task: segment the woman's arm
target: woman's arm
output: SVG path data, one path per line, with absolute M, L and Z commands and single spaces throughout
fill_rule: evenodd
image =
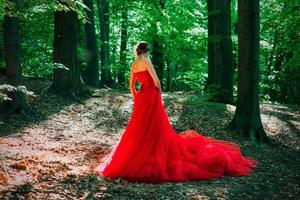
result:
M 156 87 L 161 91 L 161 86 L 160 81 L 152 64 L 149 58 L 147 58 L 146 60 L 145 58 L 146 66 L 146 67 L 150 74 L 153 79 L 154 82 Z
M 134 97 L 136 93 L 135 86 L 135 79 L 134 74 L 132 70 L 132 66 L 131 69 L 129 84 L 129 87 L 132 97 Z

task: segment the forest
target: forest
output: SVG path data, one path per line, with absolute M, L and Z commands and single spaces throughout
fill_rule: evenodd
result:
M 7 199 L 300 199 L 300 191 L 300 2 L 296 0 L 205 0 L 23 0 L 1 0 L 0 24 L 0 198 Z M 133 100 L 128 87 L 132 63 L 135 59 L 134 48 L 138 41 L 147 41 L 150 46 L 150 58 L 161 82 L 163 103 L 171 123 L 177 132 L 193 128 L 204 135 L 238 143 L 245 154 L 258 160 L 259 164 L 252 174 L 244 177 L 226 177 L 221 179 L 180 183 L 149 184 L 129 182 L 124 180 L 110 181 L 91 173 L 122 135 L 132 113 Z

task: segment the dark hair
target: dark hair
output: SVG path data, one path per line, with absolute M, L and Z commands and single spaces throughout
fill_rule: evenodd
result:
M 143 41 L 139 42 L 136 46 L 136 49 L 135 50 L 137 55 L 140 55 L 149 51 L 148 44 L 147 42 Z

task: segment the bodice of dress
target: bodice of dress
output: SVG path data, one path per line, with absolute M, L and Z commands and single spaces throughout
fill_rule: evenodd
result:
M 139 83 L 145 86 L 155 86 L 153 79 L 148 71 L 146 70 L 147 71 L 142 71 L 134 73 L 135 78 L 137 79 Z

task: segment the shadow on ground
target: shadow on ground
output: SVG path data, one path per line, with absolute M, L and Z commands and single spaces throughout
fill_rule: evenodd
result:
M 212 199 L 299 199 L 300 165 L 300 152 L 286 140 L 281 140 L 270 133 L 274 130 L 277 136 L 281 136 L 283 130 L 288 130 L 294 140 L 299 141 L 299 134 L 292 134 L 294 129 L 290 128 L 288 123 L 282 122 L 287 118 L 297 128 L 293 121 L 298 121 L 293 112 L 289 107 L 276 110 L 270 105 L 262 104 L 262 112 L 264 125 L 269 135 L 284 144 L 272 145 L 261 144 L 256 145 L 232 133 L 224 131 L 224 127 L 229 123 L 233 115 L 234 107 L 222 104 L 207 102 L 205 96 L 201 96 L 179 93 L 170 94 L 164 93 L 163 98 L 166 109 L 175 130 L 179 132 L 189 129 L 194 129 L 202 134 L 220 139 L 230 140 L 239 144 L 244 154 L 256 158 L 259 162 L 253 173 L 243 177 L 225 177 L 221 179 L 180 183 L 172 183 L 152 184 L 134 183 L 121 180 L 112 181 L 90 173 L 68 174 L 70 165 L 62 163 L 57 163 L 57 173 L 48 173 L 40 179 L 8 190 L 1 194 L 4 199 L 109 199 Z M 61 155 L 77 155 L 78 163 L 85 165 L 93 162 L 101 149 L 107 154 L 107 148 L 102 148 L 103 145 L 110 146 L 116 142 L 129 119 L 131 112 L 132 100 L 129 94 L 116 91 L 96 91 L 95 95 L 80 105 L 76 105 L 76 113 L 62 114 L 66 121 L 74 120 L 74 124 L 69 126 L 62 131 L 55 126 L 46 128 L 53 128 L 55 132 L 63 132 L 57 140 L 64 148 Z M 44 100 L 44 112 L 53 106 L 49 100 Z M 58 111 L 73 102 L 62 103 L 54 111 Z M 90 148 L 96 146 L 100 147 L 93 152 Z M 70 130 L 78 124 L 82 124 L 75 130 Z M 278 124 L 283 125 L 282 129 L 276 129 Z M 279 120 L 271 123 L 274 117 Z M 14 132 L 22 131 L 22 127 Z M 49 114 L 41 115 L 47 118 Z M 29 123 L 36 124 L 33 120 Z M 283 114 L 290 111 L 291 114 Z M 70 144 L 75 146 L 71 148 Z
M 4 114 L 0 113 L 0 136 L 6 136 L 17 133 L 20 134 L 24 128 L 33 124 L 38 124 L 46 119 L 53 114 L 57 113 L 66 107 L 77 102 L 77 101 L 70 99 L 64 98 L 60 96 L 56 95 L 48 90 L 50 86 L 51 82 L 43 80 L 25 80 L 25 85 L 29 91 L 33 91 L 36 97 L 32 97 L 28 99 L 29 106 L 32 112 L 28 115 L 14 114 Z

